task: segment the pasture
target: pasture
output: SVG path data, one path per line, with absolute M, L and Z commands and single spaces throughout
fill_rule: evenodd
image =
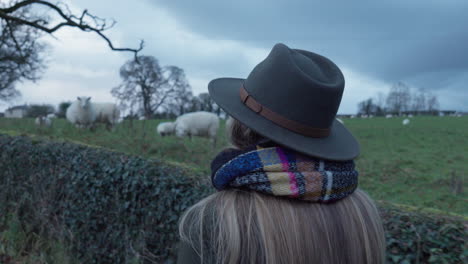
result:
M 346 125 L 358 139 L 361 144 L 361 155 L 357 160 L 361 188 L 369 192 L 374 199 L 420 208 L 429 208 L 448 213 L 453 213 L 465 216 L 468 215 L 468 196 L 462 185 L 466 181 L 468 169 L 468 117 L 414 117 L 408 126 L 402 126 L 402 118 L 343 119 Z M 83 144 L 96 146 L 149 158 L 162 159 L 192 170 L 194 177 L 209 177 L 209 166 L 211 160 L 217 152 L 228 145 L 224 131 L 224 122 L 220 127 L 217 146 L 214 150 L 207 139 L 195 138 L 191 141 L 174 137 L 161 137 L 155 134 L 157 123 L 168 120 L 156 120 L 134 121 L 125 121 L 117 126 L 115 132 L 107 132 L 104 127 L 99 127 L 96 131 L 78 130 L 63 119 L 55 119 L 51 129 L 35 127 L 33 119 L 12 119 L 0 118 L 0 133 L 15 135 L 25 135 L 59 141 L 65 140 Z

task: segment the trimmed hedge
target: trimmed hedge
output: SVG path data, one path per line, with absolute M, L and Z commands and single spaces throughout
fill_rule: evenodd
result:
M 0 135 L 0 221 L 4 221 L 1 216 L 7 213 L 18 213 L 21 221 L 31 231 L 49 235 L 66 236 L 75 257 L 85 263 L 127 263 L 137 260 L 151 260 L 158 263 L 168 259 L 174 255 L 172 250 L 178 240 L 177 222 L 182 212 L 191 205 L 207 194 L 207 190 L 192 177 L 187 177 L 187 172 L 159 161 L 150 161 L 113 152 L 69 143 L 50 143 L 32 140 L 25 137 L 12 137 Z
M 26 137 L 13 137 L 0 135 L 0 227 L 7 213 L 16 213 L 28 231 L 56 237 L 67 241 L 75 258 L 85 263 L 114 263 L 153 262 L 160 263 L 173 259 L 174 253 L 173 249 L 178 241 L 177 224 L 179 216 L 185 209 L 211 192 L 207 182 L 200 182 L 187 171 L 160 161 L 148 160 L 96 148 L 91 148 L 75 144 L 37 141 Z M 468 249 L 465 242 L 467 233 L 462 222 L 453 219 L 403 211 L 395 207 L 383 204 L 380 208 L 386 230 L 388 263 L 468 263 Z
M 379 208 L 384 224 L 386 232 L 387 252 L 387 263 L 397 263 L 401 264 L 420 263 L 439 263 L 443 264 L 468 263 L 467 231 L 462 221 L 460 220 L 439 215 L 429 215 L 422 213 L 404 211 L 394 206 L 386 204 L 381 204 Z

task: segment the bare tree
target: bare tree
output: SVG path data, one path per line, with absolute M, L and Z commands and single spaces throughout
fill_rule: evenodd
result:
M 168 103 L 164 108 L 164 112 L 169 116 L 173 116 L 171 117 L 178 116 L 184 114 L 193 110 L 192 102 L 194 97 L 192 93 L 191 89 L 181 89 Z M 189 88 L 191 87 L 186 87 Z
M 136 58 L 139 51 L 141 51 L 144 43 L 141 41 L 139 47 L 135 49 L 115 47 L 111 41 L 103 32 L 115 26 L 115 21 L 108 21 L 92 14 L 85 10 L 78 14 L 73 14 L 63 2 L 59 2 L 55 4 L 45 0 L 9 0 L 0 2 L 0 100 L 7 100 L 20 94 L 13 85 L 19 81 L 26 80 L 37 81 L 45 68 L 44 59 L 44 49 L 45 45 L 39 41 L 42 34 L 52 34 L 58 30 L 65 27 L 71 27 L 86 32 L 91 32 L 97 34 L 107 43 L 111 50 L 120 51 L 132 52 Z M 38 16 L 30 10 L 35 7 L 40 7 L 44 10 L 46 15 Z M 55 23 L 51 24 L 51 17 L 55 18 Z
M 113 27 L 116 22 L 112 20 L 110 22 L 97 16 L 91 14 L 86 9 L 82 11 L 80 15 L 72 14 L 67 5 L 61 2 L 54 4 L 46 0 L 23 0 L 21 1 L 12 1 L 5 7 L 0 8 L 0 19 L 13 22 L 40 30 L 42 32 L 51 34 L 64 27 L 73 27 L 85 32 L 91 32 L 95 33 L 105 40 L 110 48 L 115 51 L 124 51 L 133 52 L 136 58 L 138 52 L 142 50 L 144 44 L 141 40 L 139 48 L 135 49 L 129 48 L 116 48 L 111 41 L 103 32 Z M 60 20 L 53 25 L 50 25 L 50 21 L 46 19 L 33 16 L 18 16 L 15 12 L 24 8 L 32 7 L 30 6 L 39 6 L 44 8 L 49 12 L 59 18 Z
M 387 107 L 389 111 L 400 114 L 405 111 L 408 111 L 410 106 L 411 96 L 409 86 L 402 82 L 398 82 L 392 86 L 386 100 Z
M 432 114 L 436 114 L 438 112 L 439 108 L 439 104 L 437 96 L 433 94 L 429 94 L 427 101 L 427 108 L 428 112 Z
M 415 94 L 412 98 L 413 98 L 413 101 L 412 110 L 418 113 L 420 113 L 425 110 L 426 110 L 427 100 L 427 92 L 424 88 L 420 88 Z
M 380 108 L 382 112 L 382 116 L 385 111 L 385 94 L 382 92 L 378 92 L 377 95 L 376 99 L 374 100 L 377 107 L 379 107 L 379 110 Z
M 111 93 L 115 97 L 123 104 L 134 103 L 138 103 L 141 107 L 143 114 L 146 118 L 151 118 L 164 104 L 169 102 L 178 96 L 187 93 L 190 89 L 189 85 L 184 72 L 181 68 L 174 66 L 161 67 L 157 59 L 152 56 L 139 56 L 136 58 L 128 61 L 120 68 L 120 75 L 123 81 L 119 86 L 112 89 Z
M 36 28 L 26 27 L 17 21 L 1 20 L 0 22 L 0 101 L 6 101 L 11 99 L 20 95 L 19 91 L 15 89 L 15 83 L 25 80 L 37 81 L 45 68 L 44 59 L 45 44 L 41 43 L 38 39 L 41 34 Z M 28 7 L 15 12 L 16 17 L 27 17 L 31 16 Z
M 167 80 L 167 85 L 174 91 L 171 95 L 171 100 L 174 106 L 178 108 L 175 112 L 178 112 L 175 114 L 180 115 L 185 113 L 191 100 L 193 96 L 191 87 L 188 82 L 185 75 L 184 71 L 180 68 L 175 66 L 169 66 L 164 69 L 168 73 Z

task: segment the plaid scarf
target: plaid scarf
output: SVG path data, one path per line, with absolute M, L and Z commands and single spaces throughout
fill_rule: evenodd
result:
M 354 192 L 357 186 L 358 176 L 353 160 L 339 162 L 318 159 L 300 154 L 292 150 L 277 146 L 263 147 L 258 145 L 243 150 L 233 149 L 224 150 L 216 156 L 211 165 L 213 186 L 219 190 L 230 188 L 237 188 L 257 191 L 266 194 L 316 202 L 329 202 L 341 199 Z

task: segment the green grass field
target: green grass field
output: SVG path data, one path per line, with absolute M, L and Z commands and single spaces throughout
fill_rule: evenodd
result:
M 361 156 L 356 160 L 360 174 L 360 187 L 369 192 L 374 199 L 421 208 L 432 208 L 440 211 L 468 216 L 468 195 L 457 187 L 466 182 L 468 167 L 467 157 L 468 153 L 468 117 L 415 117 L 407 127 L 402 125 L 403 118 L 344 119 L 345 124 L 361 142 Z M 156 134 L 155 129 L 160 120 L 134 121 L 132 129 L 128 121 L 119 125 L 114 132 L 108 132 L 102 126 L 94 132 L 76 129 L 64 119 L 55 120 L 52 129 L 38 129 L 34 124 L 34 119 L 12 119 L 0 118 L 0 133 L 18 135 L 22 134 L 55 140 L 67 140 L 90 145 L 97 146 L 150 158 L 159 158 L 192 169 L 196 177 L 209 177 L 209 163 L 216 153 L 228 145 L 224 131 L 224 125 L 220 128 L 217 147 L 213 148 L 207 139 L 196 138 L 191 141 L 187 139 L 181 140 L 174 137 L 161 137 Z

